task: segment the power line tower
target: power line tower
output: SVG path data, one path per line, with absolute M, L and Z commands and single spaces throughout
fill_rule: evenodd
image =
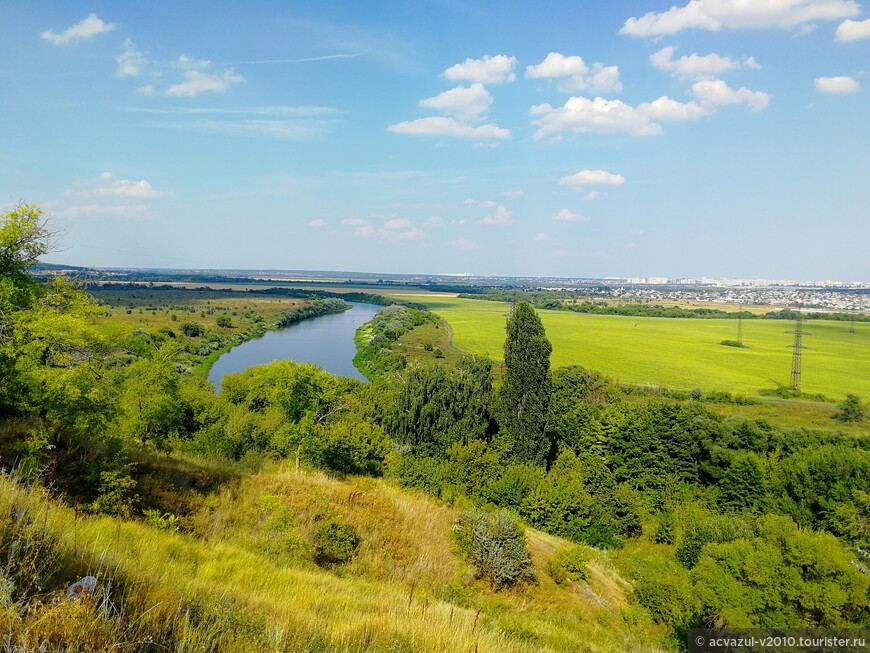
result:
M 742 316 L 743 308 L 743 304 L 740 304 L 738 315 L 737 342 L 739 347 L 743 346 Z
M 849 333 L 851 334 L 855 333 L 855 315 L 853 312 L 850 317 L 850 326 Z
M 801 383 L 802 351 L 805 347 L 802 344 L 803 335 L 812 335 L 808 333 L 804 334 L 803 329 L 803 318 L 800 305 L 798 305 L 796 316 L 795 330 L 787 333 L 794 333 L 794 338 L 792 346 L 793 351 L 790 384 L 790 389 L 794 391 L 800 391 Z

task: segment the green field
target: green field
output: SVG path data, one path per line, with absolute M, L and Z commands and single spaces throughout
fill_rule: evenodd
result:
M 779 320 L 744 320 L 742 338 L 748 349 L 721 346 L 722 339 L 736 339 L 737 321 L 731 320 L 677 319 L 590 315 L 560 311 L 538 311 L 553 347 L 552 362 L 555 367 L 577 364 L 600 372 L 621 383 L 657 386 L 688 390 L 695 387 L 741 394 L 754 394 L 761 390 L 789 384 L 792 355 L 792 322 Z M 841 398 L 848 392 L 870 398 L 870 323 L 855 324 L 856 333 L 849 334 L 849 324 L 844 322 L 812 321 L 805 324 L 805 331 L 813 334 L 804 338 L 802 385 L 803 392 Z M 403 295 L 407 299 L 423 304 L 447 321 L 453 332 L 453 345 L 462 350 L 501 360 L 508 304 L 443 296 Z

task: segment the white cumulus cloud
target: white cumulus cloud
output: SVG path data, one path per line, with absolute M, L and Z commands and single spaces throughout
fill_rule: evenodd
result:
M 88 17 L 64 30 L 63 32 L 57 33 L 50 29 L 40 33 L 41 38 L 55 45 L 66 45 L 73 41 L 92 38 L 97 35 L 109 32 L 114 29 L 114 25 L 107 23 L 102 20 L 95 14 L 91 13 Z
M 602 63 L 594 63 L 590 68 L 580 56 L 573 55 L 569 56 L 556 52 L 550 52 L 540 64 L 526 66 L 526 78 L 539 79 L 560 78 L 556 88 L 563 92 L 588 92 L 598 94 L 617 92 L 622 91 L 622 86 L 619 76 L 619 70 L 617 66 L 606 66 Z
M 397 218 L 395 219 L 391 219 L 384 223 L 383 228 L 395 230 L 396 229 L 405 229 L 411 226 L 410 220 Z
M 714 106 L 740 104 L 745 104 L 754 112 L 759 112 L 766 108 L 771 98 L 767 93 L 759 91 L 752 91 L 744 87 L 737 89 L 730 88 L 723 80 L 713 79 L 715 80 L 701 80 L 692 85 L 692 93 L 703 103 L 707 103 Z
M 326 226 L 327 222 L 323 219 L 316 219 L 309 222 L 308 225 L 309 226 L 314 228 L 318 228 Z
M 119 77 L 136 77 L 142 75 L 147 64 L 147 60 L 143 53 L 138 50 L 132 40 L 128 38 L 124 42 L 122 52 L 116 58 L 117 67 L 115 75 Z
M 820 92 L 835 94 L 848 94 L 858 91 L 860 87 L 857 81 L 853 78 L 846 76 L 836 76 L 834 77 L 822 77 L 814 79 L 815 85 L 815 89 Z
M 713 53 L 706 55 L 691 54 L 682 56 L 678 59 L 674 60 L 675 47 L 668 46 L 649 56 L 650 63 L 656 68 L 670 73 L 684 79 L 700 79 L 714 77 L 726 71 L 739 68 L 741 64 L 733 59 Z M 757 66 L 753 58 L 748 67 Z
M 399 134 L 423 136 L 436 136 L 485 140 L 492 139 L 505 139 L 510 137 L 510 130 L 499 127 L 493 123 L 476 126 L 465 124 L 449 117 L 429 117 L 410 121 L 405 121 L 388 126 L 388 131 Z
M 849 20 L 847 19 L 840 24 L 836 31 L 835 40 L 842 42 L 847 42 L 870 38 L 870 19 L 859 21 Z
M 443 92 L 436 96 L 429 98 L 420 101 L 420 107 L 431 108 L 453 116 L 462 122 L 472 122 L 482 119 L 488 112 L 493 102 L 493 98 L 481 83 L 475 83 L 468 87 L 460 86 Z
M 625 176 L 613 173 L 603 170 L 582 170 L 575 174 L 564 177 L 559 181 L 559 185 L 570 186 L 618 186 L 625 183 Z
M 558 221 L 570 222 L 571 221 L 587 221 L 590 219 L 582 214 L 573 212 L 568 209 L 564 208 L 552 215 L 552 219 Z
M 453 81 L 463 81 L 476 82 L 484 84 L 496 84 L 515 81 L 516 77 L 513 69 L 517 62 L 516 57 L 499 54 L 491 57 L 486 55 L 479 59 L 468 58 L 462 63 L 454 65 L 444 71 L 443 76 L 447 79 Z
M 342 225 L 351 226 L 364 226 L 369 224 L 367 220 L 362 219 L 358 218 L 352 218 L 348 219 L 343 219 L 341 222 Z
M 654 101 L 638 104 L 638 110 L 653 120 L 669 122 L 675 122 L 700 119 L 714 112 L 715 108 L 709 105 L 702 105 L 695 102 L 680 102 L 666 96 L 662 96 Z
M 853 0 L 690 0 L 684 7 L 673 6 L 665 12 L 650 12 L 641 17 L 628 18 L 619 33 L 635 36 L 657 36 L 677 33 L 687 29 L 718 31 L 725 29 L 765 29 L 769 28 L 790 29 L 813 21 L 842 19 L 860 14 L 860 5 Z
M 553 107 L 548 104 L 532 106 L 531 113 L 537 117 L 533 122 L 538 128 L 533 137 L 537 140 L 562 132 L 585 133 L 591 132 L 604 133 L 626 133 L 638 136 L 660 135 L 663 131 L 660 125 L 654 122 L 643 112 L 618 100 L 607 100 L 599 96 L 592 100 L 579 96 L 569 98 L 562 107 Z

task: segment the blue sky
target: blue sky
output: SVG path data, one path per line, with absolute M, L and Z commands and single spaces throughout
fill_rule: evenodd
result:
M 553 276 L 650 276 L 870 280 L 870 77 L 870 10 L 851 0 L 693 0 L 689 2 L 501 2 L 449 0 L 402 2 L 47 2 L 17 0 L 0 4 L 0 203 L 38 202 L 64 232 L 52 261 L 104 266 L 325 269 L 354 271 Z

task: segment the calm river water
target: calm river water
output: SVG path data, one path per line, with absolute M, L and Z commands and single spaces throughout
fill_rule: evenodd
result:
M 264 336 L 238 345 L 220 357 L 211 368 L 208 378 L 218 392 L 225 374 L 242 372 L 250 367 L 269 363 L 275 360 L 291 359 L 298 362 L 313 363 L 334 375 L 348 376 L 364 380 L 364 376 L 354 367 L 352 360 L 356 353 L 354 334 L 359 327 L 372 319 L 374 315 L 383 306 L 349 301 L 352 309 L 342 313 L 310 318 L 276 331 L 267 332 Z

